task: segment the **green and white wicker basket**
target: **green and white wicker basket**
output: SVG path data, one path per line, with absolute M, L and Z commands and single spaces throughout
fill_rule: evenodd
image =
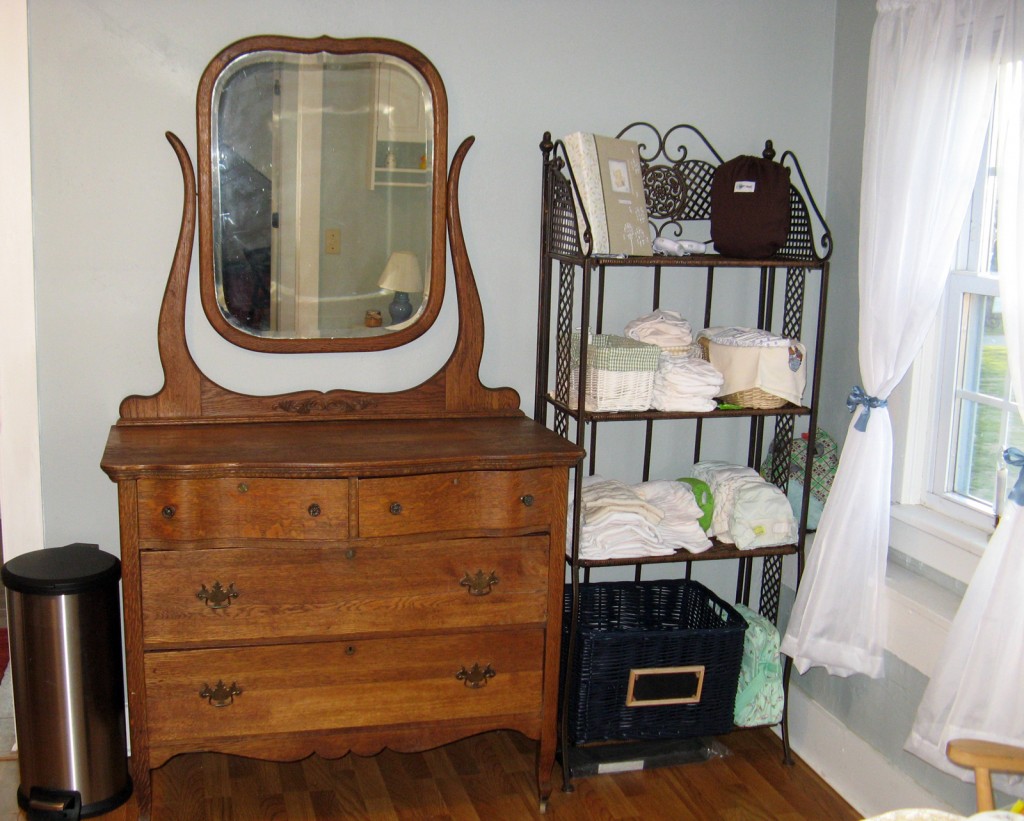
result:
M 647 410 L 651 407 L 654 379 L 661 351 L 658 346 L 620 336 L 599 334 L 590 336 L 587 353 L 587 363 L 585 409 L 589 411 L 610 411 Z M 572 344 L 572 368 L 569 403 L 573 407 L 578 401 L 580 333 L 574 330 Z

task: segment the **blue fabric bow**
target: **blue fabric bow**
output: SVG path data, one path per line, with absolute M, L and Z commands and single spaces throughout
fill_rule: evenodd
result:
M 1024 452 L 1015 447 L 1010 447 L 1003 451 L 1003 458 L 1007 465 L 1014 467 L 1021 468 L 1015 483 L 1008 496 L 1008 499 L 1020 506 L 1024 506 Z
M 858 385 L 853 387 L 846 401 L 847 407 L 850 412 L 854 411 L 858 405 L 863 405 L 863 411 L 858 418 L 854 426 L 857 430 L 862 432 L 866 431 L 871 409 L 874 408 L 887 407 L 887 400 L 872 396 L 868 396 L 861 386 Z

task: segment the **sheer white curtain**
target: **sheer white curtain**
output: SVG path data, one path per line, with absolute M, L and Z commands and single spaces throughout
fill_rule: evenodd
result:
M 948 640 L 920 705 L 906 748 L 935 766 L 969 781 L 973 774 L 946 761 L 945 744 L 954 737 L 980 738 L 1007 744 L 1024 744 L 1024 512 L 1021 508 L 1024 499 L 1008 502 L 1006 511 L 984 553 L 952 625 Z M 1021 203 L 1024 180 L 1021 158 L 1024 135 L 1024 15 L 1018 2 L 1009 4 L 1004 31 L 1004 62 L 999 80 L 996 125 L 998 268 L 1011 382 L 1015 397 L 1024 397 L 1024 293 L 1020 263 L 1024 256 L 1024 211 Z M 1019 778 L 997 780 L 997 785 L 1024 797 L 1024 785 Z
M 880 0 L 870 55 L 863 170 L 859 251 L 859 359 L 864 391 L 850 397 L 856 404 L 834 483 L 820 523 L 781 648 L 801 672 L 818 665 L 837 675 L 882 675 L 886 626 L 884 578 L 888 541 L 893 431 L 885 401 L 910 366 L 936 313 L 977 169 L 990 111 L 997 66 L 994 61 L 1002 12 L 1020 0 Z

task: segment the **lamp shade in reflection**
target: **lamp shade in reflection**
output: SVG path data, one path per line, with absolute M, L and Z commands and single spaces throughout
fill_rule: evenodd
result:
M 389 307 L 392 324 L 408 320 L 413 312 L 408 293 L 422 291 L 423 286 L 419 263 L 415 254 L 405 251 L 394 251 L 390 256 L 377 285 L 383 289 L 394 291 L 394 298 Z

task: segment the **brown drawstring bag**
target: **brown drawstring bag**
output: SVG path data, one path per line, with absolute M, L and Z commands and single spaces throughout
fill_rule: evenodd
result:
M 714 172 L 710 192 L 710 222 L 711 236 L 718 254 L 753 259 L 771 257 L 786 244 L 790 223 L 790 169 L 780 164 L 764 158 L 743 155 L 722 163 Z

